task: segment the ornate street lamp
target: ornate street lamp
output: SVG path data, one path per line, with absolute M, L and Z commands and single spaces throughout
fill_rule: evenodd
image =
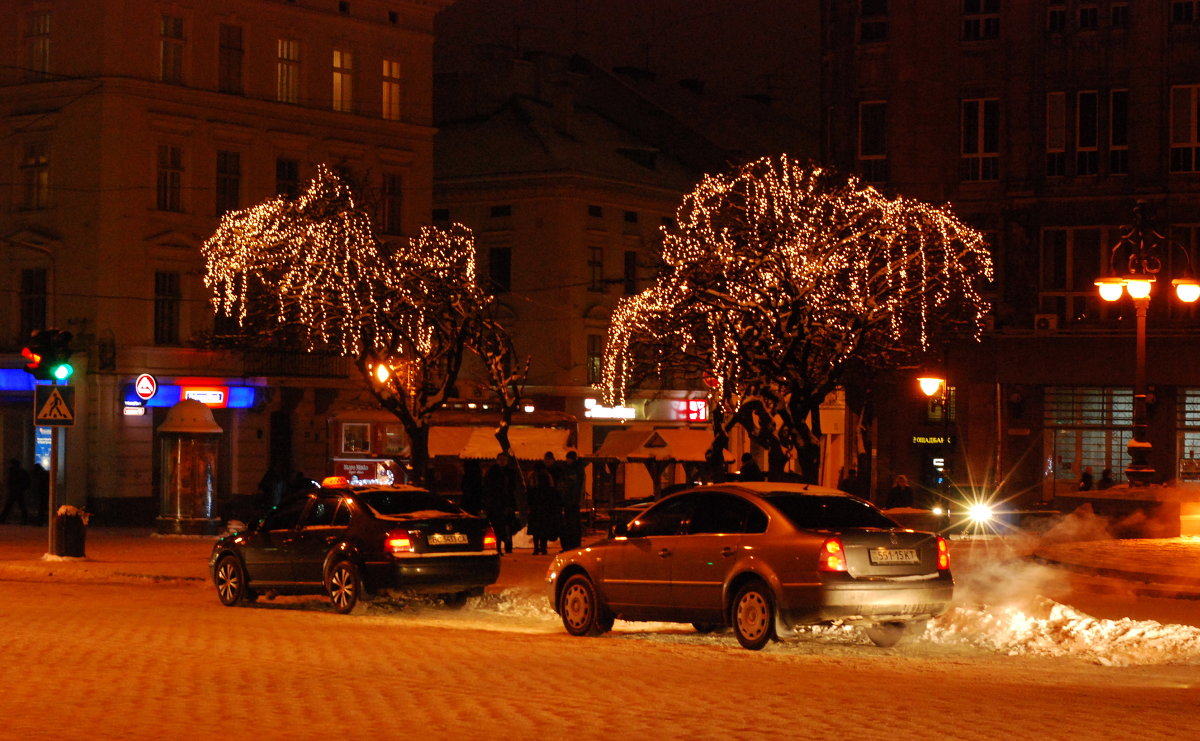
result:
M 1152 447 L 1147 435 L 1146 382 L 1146 320 L 1153 284 L 1162 267 L 1161 245 L 1170 244 L 1163 235 L 1152 229 L 1147 222 L 1144 202 L 1139 200 L 1134 209 L 1134 220 L 1112 249 L 1109 261 L 1110 274 L 1095 281 L 1102 300 L 1114 302 L 1127 292 L 1136 308 L 1136 366 L 1133 396 L 1133 436 L 1128 445 L 1130 464 L 1125 470 L 1126 477 L 1133 485 L 1146 486 L 1154 479 L 1155 470 L 1149 462 Z M 1190 303 L 1200 298 L 1200 283 L 1189 275 L 1172 280 L 1178 299 Z M 1125 272 L 1118 272 L 1118 265 L 1124 259 L 1126 268 Z
M 943 367 L 935 363 L 927 363 L 919 370 L 917 381 L 921 392 L 929 399 L 940 398 L 942 425 L 942 436 L 939 448 L 942 456 L 941 477 L 938 494 L 942 530 L 948 529 L 949 524 L 949 500 L 948 487 L 949 463 L 952 450 L 949 440 L 949 397 L 948 374 Z

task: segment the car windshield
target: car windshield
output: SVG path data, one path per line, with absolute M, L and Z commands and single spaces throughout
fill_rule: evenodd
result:
M 460 510 L 452 502 L 437 494 L 420 490 L 375 490 L 359 493 L 359 498 L 376 513 L 383 516 L 410 516 L 419 514 L 424 516 L 446 514 L 459 514 Z
M 899 526 L 869 504 L 854 498 L 837 496 L 804 494 L 791 492 L 774 492 L 764 497 L 782 513 L 797 528 L 817 530 L 838 530 L 858 528 L 894 528 Z

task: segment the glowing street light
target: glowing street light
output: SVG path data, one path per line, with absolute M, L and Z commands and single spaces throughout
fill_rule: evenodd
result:
M 1146 487 L 1154 478 L 1155 470 L 1148 460 L 1152 447 L 1147 435 L 1146 387 L 1146 330 L 1147 312 L 1156 275 L 1162 268 L 1161 245 L 1168 240 L 1147 225 L 1144 202 L 1140 201 L 1134 207 L 1134 221 L 1112 249 L 1109 261 L 1110 275 L 1103 276 L 1095 281 L 1100 297 L 1107 302 L 1116 302 L 1126 292 L 1133 301 L 1136 312 L 1136 369 L 1135 373 L 1133 436 L 1128 445 L 1130 463 L 1125 471 L 1127 479 L 1133 484 Z M 1200 283 L 1188 276 L 1172 280 L 1177 297 L 1185 303 L 1195 302 L 1200 296 Z M 1120 258 L 1126 258 L 1126 272 L 1117 275 L 1116 266 Z

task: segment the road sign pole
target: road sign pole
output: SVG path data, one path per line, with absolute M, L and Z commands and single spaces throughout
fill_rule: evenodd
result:
M 59 444 L 62 427 L 52 427 L 50 463 L 48 474 L 48 546 L 50 555 L 57 555 L 56 542 L 57 492 L 57 483 Z

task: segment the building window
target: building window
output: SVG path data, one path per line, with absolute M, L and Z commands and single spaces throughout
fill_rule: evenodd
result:
M 347 50 L 335 49 L 332 54 L 332 104 L 333 110 L 341 112 L 352 112 L 353 102 L 353 53 Z
M 162 15 L 160 22 L 160 81 L 172 84 L 183 84 L 184 26 L 183 18 L 169 15 Z
M 216 167 L 216 215 L 220 216 L 230 211 L 237 210 L 240 204 L 240 183 L 241 179 L 240 160 L 240 153 L 231 151 L 218 151 Z
M 623 216 L 625 223 L 633 224 L 637 224 L 639 219 L 637 211 L 625 210 Z
M 350 8 L 348 0 L 339 0 L 338 5 L 338 10 L 340 14 L 346 15 L 350 15 Z
M 180 288 L 180 274 L 176 272 L 157 271 L 155 275 L 154 334 L 154 342 L 158 345 L 173 345 L 179 343 L 181 293 Z
M 31 14 L 28 18 L 26 41 L 28 75 L 30 79 L 44 79 L 49 76 L 50 66 L 50 30 L 51 14 L 47 11 Z
M 508 247 L 491 247 L 488 253 L 488 273 L 492 292 L 497 294 L 511 292 L 512 250 Z
M 966 99 L 962 105 L 962 179 L 968 181 L 998 180 L 999 176 L 999 101 L 995 99 Z
M 624 254 L 623 286 L 625 295 L 634 295 L 637 291 L 637 263 L 638 253 L 634 250 L 627 250 Z
M 48 274 L 46 268 L 23 268 L 20 276 L 19 313 L 19 332 L 21 338 L 27 338 L 32 331 L 45 328 L 47 321 L 47 296 Z
M 370 423 L 342 423 L 342 434 L 341 453 L 359 453 L 370 452 L 371 448 Z
M 886 42 L 888 30 L 887 5 L 887 0 L 862 0 L 860 4 L 859 33 L 859 42 L 865 44 Z
M 1200 128 L 1198 128 L 1198 102 L 1200 102 L 1200 85 L 1173 87 L 1171 93 L 1171 137 L 1170 172 L 1200 172 Z
M 1132 434 L 1133 405 L 1131 388 L 1127 387 L 1051 387 L 1045 388 L 1045 426 L 1051 437 L 1051 475 L 1046 482 L 1051 488 L 1047 495 L 1073 493 L 1085 468 L 1092 467 L 1094 478 L 1099 479 L 1101 472 L 1108 468 L 1118 480 L 1129 462 L 1127 447 Z
M 589 333 L 587 336 L 587 384 L 594 386 L 600 384 L 602 380 L 602 371 L 604 336 L 600 334 Z
M 384 234 L 395 235 L 404 234 L 403 215 L 403 181 L 400 175 L 393 173 L 384 173 L 382 180 L 381 207 L 381 229 Z
M 1110 94 L 1110 102 L 1109 119 L 1110 123 L 1109 138 L 1109 174 L 1128 174 L 1129 170 L 1128 151 L 1128 90 L 1113 90 Z
M 1173 0 L 1171 7 L 1171 21 L 1176 24 L 1191 23 L 1195 21 L 1199 15 L 1196 10 L 1197 0 Z
M 431 220 L 436 223 L 445 223 L 450 222 L 451 214 L 449 209 L 441 208 L 437 208 L 431 210 Z
M 1066 95 L 1062 92 L 1047 93 L 1046 106 L 1046 177 L 1063 177 L 1066 173 Z
M 401 100 L 401 66 L 399 60 L 391 59 L 384 59 L 382 63 L 382 116 L 384 120 L 400 121 L 402 109 Z
M 603 218 L 603 210 L 601 206 L 597 205 L 590 205 L 587 207 L 588 213 L 589 218 Z
M 925 408 L 924 421 L 932 423 L 939 422 L 951 422 L 956 421 L 956 388 L 952 386 L 946 386 L 944 395 L 932 397 L 927 400 Z
M 277 88 L 276 99 L 280 102 L 292 104 L 298 103 L 299 99 L 300 57 L 299 41 L 292 39 L 277 39 L 277 60 L 276 64 L 277 80 Z
M 865 181 L 875 183 L 886 182 L 888 177 L 886 139 L 886 102 L 870 101 L 859 103 L 858 148 L 859 171 Z
M 1077 94 L 1076 119 L 1076 166 L 1075 175 L 1080 176 L 1097 175 L 1099 167 L 1098 136 L 1098 94 L 1094 91 L 1082 91 Z
M 589 247 L 588 258 L 589 280 L 589 290 L 595 292 L 604 292 L 605 288 L 603 269 L 603 247 L 594 245 Z
M 181 212 L 182 208 L 181 198 L 183 169 L 181 148 L 169 145 L 159 145 L 158 150 L 157 179 L 157 210 Z
M 974 41 L 994 39 L 999 38 L 1000 21 L 999 8 L 1000 4 L 999 0 L 963 0 L 962 38 L 966 41 Z
M 1110 15 L 1111 26 L 1115 29 L 1123 29 L 1128 28 L 1130 20 L 1130 14 L 1129 5 L 1125 3 L 1115 3 L 1111 6 Z
M 223 93 L 238 94 L 243 94 L 243 29 L 239 26 L 220 24 L 219 29 L 218 82 L 218 90 Z
M 497 205 L 491 207 L 489 211 L 489 216 L 492 218 L 504 218 L 512 216 L 512 209 L 511 205 Z
M 1081 31 L 1085 31 L 1096 30 L 1099 25 L 1099 10 L 1097 6 L 1093 5 L 1081 5 L 1078 9 L 1078 26 Z
M 300 177 L 298 160 L 284 157 L 276 157 L 276 194 L 293 198 L 298 197 L 300 190 Z
M 20 174 L 22 187 L 21 208 L 25 210 L 37 210 L 44 209 L 48 206 L 49 196 L 49 156 L 47 146 L 43 143 L 32 143 L 26 145 L 23 149 L 20 167 Z
M 1047 33 L 1054 35 L 1063 34 L 1066 30 L 1066 10 L 1063 2 L 1055 2 L 1052 0 L 1049 4 L 1047 11 Z

